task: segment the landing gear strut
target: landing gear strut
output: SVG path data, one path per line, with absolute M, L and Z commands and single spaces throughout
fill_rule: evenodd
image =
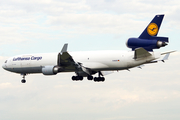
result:
M 22 83 L 26 83 L 26 82 L 25 78 L 26 74 L 21 74 L 23 75 L 23 79 L 21 81 Z

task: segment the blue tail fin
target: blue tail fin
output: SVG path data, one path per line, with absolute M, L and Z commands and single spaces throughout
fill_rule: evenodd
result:
M 153 51 L 153 49 L 158 49 L 162 47 L 166 46 L 169 41 L 168 42 L 168 37 L 157 37 L 157 35 L 159 31 L 162 21 L 164 17 L 164 15 L 156 15 L 153 19 L 148 25 L 146 28 L 138 38 L 129 38 L 126 44 L 127 46 L 128 47 L 133 49 L 131 50 L 136 50 L 134 49 L 139 48 L 141 47 L 148 51 Z
M 154 36 L 157 36 L 159 30 L 163 19 L 164 17 L 164 15 L 156 15 L 154 18 L 149 24 L 143 32 L 139 37 L 141 39 L 151 39 L 153 35 Z

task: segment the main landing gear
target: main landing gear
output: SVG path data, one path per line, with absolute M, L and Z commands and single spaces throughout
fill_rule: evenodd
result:
M 94 78 L 94 82 L 104 82 L 105 80 L 105 78 L 100 76 L 104 76 L 103 75 L 99 70 L 98 75 L 99 76 Z
M 95 77 L 94 80 L 94 82 L 104 82 L 105 80 L 105 78 L 103 77 Z
M 87 77 L 88 80 L 93 80 L 94 78 L 94 82 L 104 82 L 105 80 L 105 78 L 100 76 L 103 76 L 101 72 L 98 72 L 98 77 L 96 77 L 92 78 L 94 77 L 90 75 L 88 76 Z M 83 77 L 81 76 L 72 76 L 72 80 L 75 81 L 82 81 L 83 79 Z
M 22 83 L 26 83 L 26 82 L 25 78 L 26 74 L 20 74 L 23 75 L 23 79 L 21 81 Z
M 94 82 L 104 82 L 105 80 L 105 78 L 103 77 L 94 77 Z M 75 81 L 82 81 L 83 79 L 83 77 L 81 76 L 72 76 L 72 80 Z M 89 80 L 93 80 L 93 76 L 88 76 L 87 79 Z

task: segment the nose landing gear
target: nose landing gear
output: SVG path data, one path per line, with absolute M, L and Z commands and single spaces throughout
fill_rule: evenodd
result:
M 26 82 L 25 78 L 26 74 L 20 74 L 23 75 L 23 79 L 21 81 L 22 83 L 26 83 Z

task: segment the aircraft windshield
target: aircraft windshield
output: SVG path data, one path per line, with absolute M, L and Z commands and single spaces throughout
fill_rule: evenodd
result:
M 4 62 L 7 63 L 7 60 Z

